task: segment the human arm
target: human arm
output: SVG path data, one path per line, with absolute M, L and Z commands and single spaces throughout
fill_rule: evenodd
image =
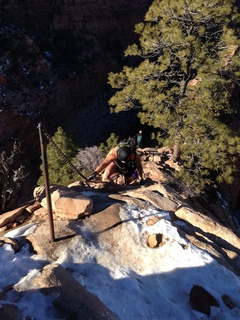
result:
M 144 180 L 144 174 L 141 160 L 140 156 L 136 153 L 135 162 L 136 168 L 138 172 L 139 176 L 141 180 Z
M 117 159 L 117 155 L 113 154 L 115 153 L 112 153 L 108 154 L 106 158 L 104 160 L 94 171 L 88 178 L 88 180 L 92 180 L 96 178 L 97 174 L 100 174 L 109 164 Z
M 117 156 L 115 154 L 111 153 L 112 154 L 108 154 L 106 158 L 104 160 L 95 170 L 95 172 L 99 173 L 98 174 L 102 172 L 110 163 L 116 160 L 117 160 Z

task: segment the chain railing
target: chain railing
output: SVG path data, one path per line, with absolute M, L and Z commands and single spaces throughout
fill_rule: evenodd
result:
M 42 160 L 44 169 L 44 173 L 45 187 L 47 202 L 48 212 L 50 231 L 50 240 L 55 242 L 54 226 L 52 208 L 51 197 L 49 179 L 48 168 L 46 150 L 43 140 L 42 132 L 57 151 L 59 155 L 63 158 L 66 163 L 85 180 L 87 180 L 87 179 L 71 162 L 66 156 L 52 139 L 45 128 L 39 123 L 38 127 L 39 131 L 40 144 L 42 156 Z
M 45 127 L 41 126 L 42 131 L 46 137 L 52 145 L 56 150 L 57 152 L 71 168 L 74 171 L 83 179 L 86 180 L 88 179 L 75 167 L 67 157 L 61 150 L 53 140 L 48 133 Z

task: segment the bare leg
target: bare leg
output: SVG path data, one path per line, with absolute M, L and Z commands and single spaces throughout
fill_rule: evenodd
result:
M 132 176 L 130 177 L 125 177 L 125 184 L 127 185 L 131 183 L 133 181 L 133 177 Z
M 117 166 L 116 167 L 115 162 L 114 164 L 113 162 L 109 164 L 106 168 L 102 176 L 102 181 L 110 181 L 110 177 L 114 174 L 118 173 Z

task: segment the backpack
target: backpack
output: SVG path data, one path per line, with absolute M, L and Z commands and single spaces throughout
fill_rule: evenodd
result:
M 130 137 L 126 140 L 121 141 L 118 145 L 118 148 L 126 147 L 130 148 L 132 152 L 136 152 L 136 140 L 134 138 Z

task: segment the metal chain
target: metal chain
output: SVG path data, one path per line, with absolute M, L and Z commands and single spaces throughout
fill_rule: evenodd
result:
M 52 139 L 48 133 L 45 127 L 42 126 L 42 130 L 44 134 L 56 150 L 57 152 L 73 170 L 74 171 L 80 175 L 84 180 L 87 180 L 87 178 L 74 166 L 66 156 L 60 149 Z

